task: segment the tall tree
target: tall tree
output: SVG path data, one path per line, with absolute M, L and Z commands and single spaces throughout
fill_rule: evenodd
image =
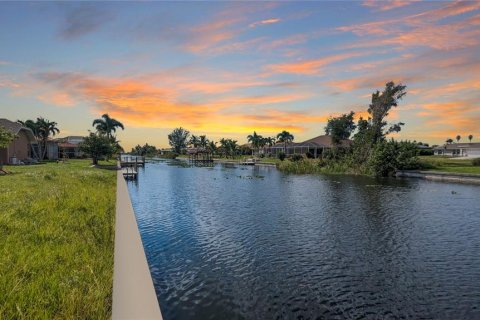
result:
M 38 134 L 41 140 L 43 147 L 43 152 L 41 152 L 41 159 L 45 159 L 47 152 L 47 145 L 50 135 L 54 136 L 61 131 L 57 128 L 57 124 L 56 122 L 52 122 L 42 117 L 38 118 L 37 117 L 37 122 L 36 124 L 38 132 Z
M 199 137 L 195 135 L 192 134 L 189 141 L 189 145 L 190 145 L 195 148 L 199 146 Z
M 198 145 L 203 148 L 207 148 L 209 141 L 206 136 L 207 135 L 201 135 L 199 136 Z
M 254 150 L 259 148 L 260 145 L 263 138 L 262 136 L 257 134 L 255 130 L 254 133 L 250 135 L 247 136 L 248 143 L 249 142 L 250 142 L 252 146 L 252 155 L 254 154 Z
M 213 141 L 209 141 L 207 147 L 208 150 L 213 154 L 215 154 L 217 150 L 217 146 L 216 145 L 217 143 Z
M 265 144 L 269 146 L 270 147 L 274 145 L 276 140 L 274 137 L 266 137 L 265 139 L 264 137 Z
M 38 130 L 38 123 L 32 120 L 20 121 L 22 120 L 17 120 L 17 122 L 21 124 L 21 125 L 30 129 L 31 129 L 35 137 L 40 140 L 40 138 Z
M 330 117 L 325 128 L 325 133 L 331 137 L 332 141 L 335 145 L 339 145 L 343 139 L 344 140 L 349 139 L 354 130 L 355 130 L 356 126 L 354 122 L 354 117 L 355 113 L 352 111 L 348 114 L 344 114 L 340 116 L 336 117 Z
M 181 127 L 177 128 L 175 128 L 168 136 L 170 146 L 174 149 L 175 152 L 179 154 L 187 147 L 187 143 L 190 135 L 189 131 Z
M 379 141 L 383 141 L 388 133 L 395 132 L 399 132 L 404 124 L 401 122 L 393 124 L 386 131 L 385 128 L 388 124 L 386 119 L 391 109 L 398 106 L 398 102 L 406 95 L 406 86 L 400 84 L 396 85 L 393 81 L 386 83 L 385 89 L 381 92 L 377 91 L 372 94 L 371 104 L 369 105 L 368 112 L 370 117 L 369 121 L 369 125 L 371 132 L 372 145 L 376 144 Z
M 284 143 L 284 153 L 286 153 L 286 149 L 287 143 L 291 143 L 294 139 L 294 136 L 287 131 L 283 130 L 282 132 L 277 135 L 277 140 Z
M 100 158 L 105 157 L 110 157 L 114 152 L 114 146 L 112 143 L 110 138 L 105 135 L 97 133 L 97 134 L 91 132 L 89 136 L 88 135 L 80 145 L 80 150 L 91 157 L 93 165 L 97 165 Z
M 470 144 L 472 140 L 473 139 L 473 135 L 471 133 L 468 137 Z
M 235 155 L 238 148 L 237 141 L 235 140 L 223 138 L 219 140 L 220 144 L 220 148 L 226 157 L 231 156 L 233 159 Z
M 120 129 L 124 130 L 124 125 L 120 122 L 113 118 L 112 118 L 107 114 L 103 114 L 100 119 L 95 119 L 92 124 L 92 126 L 94 126 L 98 133 L 106 135 L 109 139 L 113 137 L 113 133 L 116 132 L 117 128 L 122 128 Z
M 456 136 L 457 143 L 461 140 L 461 136 L 459 135 Z

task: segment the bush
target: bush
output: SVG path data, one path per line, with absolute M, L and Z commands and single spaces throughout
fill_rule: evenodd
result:
M 280 152 L 277 157 L 282 161 L 284 161 L 286 157 L 286 156 L 284 152 Z
M 178 154 L 174 152 L 164 152 L 164 153 L 159 155 L 160 158 L 171 159 L 176 159 L 178 156 Z
M 423 156 L 430 156 L 434 155 L 434 153 L 433 149 L 421 149 L 418 151 L 418 155 Z
M 379 176 L 387 176 L 398 170 L 405 170 L 418 169 L 420 166 L 418 157 L 416 156 L 417 152 L 417 148 L 415 144 L 410 142 L 397 142 L 393 140 L 385 142 L 379 142 L 374 148 L 369 160 L 369 168 L 372 174 Z
M 278 169 L 284 172 L 290 173 L 301 174 L 305 174 L 318 173 L 322 172 L 322 167 L 317 164 L 319 163 L 315 160 L 307 160 L 303 161 L 285 161 L 278 164 Z
M 294 156 L 293 154 L 291 158 L 290 156 L 290 160 L 295 162 L 303 160 L 305 158 L 300 154 L 294 154 Z
M 480 166 L 480 158 L 476 158 L 472 160 L 472 165 L 475 166 Z
M 306 158 L 311 159 L 315 158 L 314 157 L 314 155 L 310 152 L 308 152 L 305 154 Z

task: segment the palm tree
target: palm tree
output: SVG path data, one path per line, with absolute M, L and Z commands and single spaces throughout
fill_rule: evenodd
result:
M 450 138 L 449 137 L 446 141 L 447 144 L 449 144 L 453 143 L 453 140 Z
M 199 136 L 198 145 L 203 148 L 207 148 L 209 141 L 206 136 L 207 135 L 201 135 Z
M 234 158 L 238 147 L 237 141 L 232 139 L 228 139 L 228 148 L 229 154 L 230 154 L 232 158 Z
M 17 122 L 21 124 L 21 125 L 30 129 L 31 129 L 34 134 L 35 137 L 38 138 L 39 138 L 38 127 L 38 123 L 32 120 L 20 121 L 22 120 L 17 120 Z
M 61 131 L 57 128 L 57 124 L 56 122 L 52 122 L 48 120 L 41 117 L 37 119 L 36 125 L 38 132 L 38 134 L 41 139 L 43 146 L 43 152 L 41 152 L 41 159 L 45 159 L 47 152 L 47 145 L 48 139 L 50 135 L 54 136 Z
M 248 143 L 249 141 L 252 145 L 252 156 L 254 153 L 255 148 L 259 148 L 259 146 L 263 138 L 261 135 L 257 135 L 255 131 L 254 131 L 253 135 L 248 135 L 247 137 Z
M 200 141 L 198 137 L 198 136 L 192 134 L 191 138 L 190 139 L 189 144 L 196 148 L 197 147 L 198 147 Z
M 259 151 L 261 147 L 263 150 L 263 154 L 265 153 L 264 150 L 265 145 L 267 144 L 267 139 L 269 138 L 265 138 L 261 137 L 261 138 L 258 145 L 259 147 Z
M 274 137 L 266 137 L 265 139 L 264 137 L 265 144 L 269 146 L 270 147 L 274 145 L 276 140 Z
M 468 137 L 468 138 L 471 144 L 472 138 L 473 140 L 473 136 L 471 133 Z
M 38 127 L 38 123 L 32 120 L 20 121 L 22 120 L 17 120 L 17 122 L 21 124 L 23 126 L 30 129 L 32 131 L 37 143 L 36 144 L 36 149 L 32 144 L 31 149 L 34 156 L 34 157 L 40 160 L 40 156 L 43 155 L 41 148 L 41 146 L 39 143 L 42 139 L 39 133 Z
M 228 147 L 228 142 L 227 140 L 229 139 L 222 138 L 219 140 L 220 144 L 220 148 L 222 153 L 224 153 L 225 157 L 227 157 Z
M 100 134 L 104 134 L 105 135 L 110 139 L 112 139 L 113 135 L 117 128 L 122 128 L 120 129 L 124 130 L 124 125 L 120 122 L 113 118 L 112 118 L 107 114 L 103 114 L 100 119 L 95 119 L 92 124 Z
M 291 143 L 294 139 L 294 136 L 287 131 L 283 130 L 285 131 L 283 131 L 277 135 L 277 138 L 279 142 L 283 142 L 284 144 L 284 152 L 286 155 L 286 149 L 287 143 Z
M 216 154 L 215 153 L 217 149 L 216 143 L 217 145 L 217 143 L 213 141 L 209 141 L 207 147 L 207 148 L 212 154 Z
M 233 158 L 234 157 L 238 147 L 237 142 L 236 140 L 222 138 L 220 141 L 221 147 L 220 147 L 225 155 L 225 157 L 228 157 L 229 155 Z
M 460 141 L 461 137 L 462 136 L 458 135 L 456 137 L 457 143 Z

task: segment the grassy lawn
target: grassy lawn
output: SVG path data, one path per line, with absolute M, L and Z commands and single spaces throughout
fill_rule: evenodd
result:
M 480 166 L 473 166 L 472 159 L 452 159 L 448 157 L 438 156 L 423 156 L 419 158 L 426 171 L 427 170 L 445 172 L 460 173 L 465 173 L 480 174 Z
M 0 319 L 107 319 L 111 318 L 112 293 L 116 172 L 91 168 L 88 160 L 70 160 L 65 163 L 51 163 L 29 166 L 5 167 L 11 174 L 0 177 Z

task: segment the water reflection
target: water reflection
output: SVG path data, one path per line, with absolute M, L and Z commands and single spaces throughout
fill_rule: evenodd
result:
M 128 184 L 161 307 L 166 319 L 192 319 L 351 318 L 479 318 L 480 274 L 480 203 L 478 186 L 445 184 L 417 180 L 373 179 L 364 177 L 331 175 L 285 175 L 270 167 L 246 167 L 231 165 L 217 165 L 212 168 L 185 167 L 182 161 L 148 163 L 145 171 L 139 175 L 138 184 Z

